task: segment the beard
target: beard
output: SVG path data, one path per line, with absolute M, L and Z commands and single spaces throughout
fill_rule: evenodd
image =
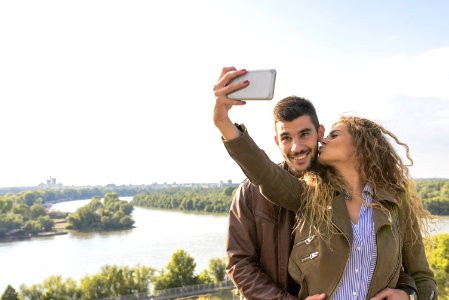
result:
M 292 162 L 292 158 L 284 155 L 284 158 L 286 162 L 289 169 L 288 171 L 293 175 L 298 178 L 303 176 L 305 172 L 313 168 L 317 163 L 318 153 L 319 152 L 313 149 L 312 148 L 311 155 L 311 156 L 308 162 L 300 168 Z

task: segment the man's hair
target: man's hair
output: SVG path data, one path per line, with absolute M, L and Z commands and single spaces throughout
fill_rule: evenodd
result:
M 283 122 L 289 122 L 295 119 L 304 115 L 310 116 L 312 123 L 318 131 L 319 126 L 319 122 L 315 108 L 313 104 L 307 99 L 295 96 L 289 96 L 279 101 L 275 106 L 273 110 L 273 117 L 275 124 L 280 121 Z

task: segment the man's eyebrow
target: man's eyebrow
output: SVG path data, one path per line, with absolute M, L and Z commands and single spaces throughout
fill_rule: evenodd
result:
M 301 130 L 300 129 L 299 133 L 305 133 L 310 132 L 313 130 L 310 128 L 306 128 Z

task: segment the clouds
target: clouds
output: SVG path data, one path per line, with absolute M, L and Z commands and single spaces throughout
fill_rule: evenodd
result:
M 432 159 L 438 156 L 439 166 L 448 161 L 441 154 L 449 151 L 440 134 L 447 134 L 449 87 L 449 47 L 446 36 L 446 15 L 425 4 L 425 16 L 434 16 L 426 22 L 431 40 L 422 39 L 422 27 L 412 22 L 419 6 L 396 7 L 382 2 L 374 5 L 375 11 L 355 3 L 339 4 L 286 1 L 281 5 L 276 2 L 261 2 L 256 6 L 236 1 L 136 1 L 132 3 L 117 1 L 91 1 L 65 2 L 49 0 L 41 3 L 31 1 L 0 2 L 0 98 L 2 141 L 0 156 L 0 186 L 38 184 L 51 175 L 66 184 L 135 183 L 241 180 L 244 176 L 227 156 L 211 120 L 212 88 L 223 66 L 278 69 L 274 101 L 248 103 L 245 107 L 232 109 L 231 115 L 236 122 L 245 122 L 256 141 L 276 160 L 281 159 L 273 140 L 272 108 L 280 99 L 293 94 L 309 98 L 314 102 L 321 120 L 328 129 L 340 113 L 351 112 L 383 122 L 407 142 L 412 139 L 412 151 L 418 155 L 416 168 L 418 176 L 426 176 L 436 169 L 435 176 L 446 176 L 448 168 L 436 168 Z M 378 13 L 391 15 L 378 27 Z M 419 162 L 429 168 L 418 172 Z M 422 118 L 428 120 L 413 131 Z M 442 43 L 448 47 L 433 47 Z

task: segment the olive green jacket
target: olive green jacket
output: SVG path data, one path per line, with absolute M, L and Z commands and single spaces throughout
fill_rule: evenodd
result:
M 368 292 L 367 299 L 371 298 L 385 288 L 395 288 L 402 268 L 414 278 L 418 291 L 418 299 L 437 299 L 437 290 L 433 273 L 430 269 L 426 258 L 421 236 L 416 240 L 412 242 L 411 225 L 417 230 L 418 226 L 416 219 L 408 216 L 408 207 L 387 193 L 377 190 L 375 197 L 385 209 L 373 206 L 373 215 L 376 235 L 377 255 L 377 260 L 371 283 Z M 302 286 L 298 299 L 305 299 L 307 295 L 326 293 L 328 298 L 332 297 L 342 278 L 350 253 L 353 238 L 352 229 L 343 194 L 336 194 L 332 206 L 327 208 L 332 210 L 332 224 L 334 233 L 328 234 L 324 228 L 324 238 L 316 237 L 307 230 L 295 230 L 295 240 L 289 261 L 289 274 Z M 259 185 L 262 193 L 267 199 L 298 213 L 300 215 L 305 203 L 300 199 L 307 199 L 306 195 L 307 191 L 305 183 L 279 167 L 269 159 L 267 155 L 257 146 L 247 133 L 246 129 L 242 125 L 243 131 L 242 136 L 230 141 L 223 141 L 231 156 L 239 165 L 248 178 L 255 184 Z

